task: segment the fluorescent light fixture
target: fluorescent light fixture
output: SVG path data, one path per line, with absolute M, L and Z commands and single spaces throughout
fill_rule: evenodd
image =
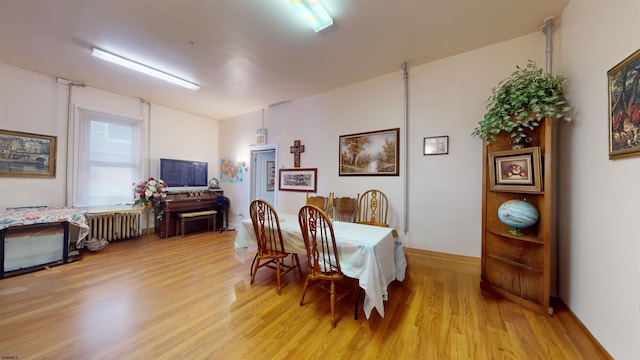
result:
M 93 56 L 113 63 L 166 81 L 179 85 L 194 91 L 200 89 L 199 85 L 180 78 L 162 71 L 155 69 L 134 61 L 122 57 L 95 47 L 93 47 L 91 54 Z
M 308 23 L 315 32 L 318 32 L 332 25 L 333 23 L 333 19 L 329 13 L 323 7 L 319 0 L 289 0 L 299 13 Z

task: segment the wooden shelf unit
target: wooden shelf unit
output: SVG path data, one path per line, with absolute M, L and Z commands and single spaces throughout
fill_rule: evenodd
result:
M 540 147 L 542 159 L 542 192 L 497 191 L 489 189 L 490 181 L 489 153 L 511 149 L 509 134 L 498 134 L 496 141 L 484 147 L 483 152 L 482 236 L 481 279 L 480 287 L 483 294 L 507 299 L 537 313 L 545 313 L 552 314 L 554 309 L 550 307 L 550 297 L 556 283 L 555 275 L 556 261 L 555 186 L 554 122 L 550 119 L 545 119 L 539 126 L 527 134 L 533 139 L 530 145 Z M 508 232 L 511 228 L 500 221 L 498 217 L 498 208 L 503 202 L 513 199 L 525 200 L 537 208 L 540 218 L 535 225 L 522 229 L 523 236 L 512 235 Z

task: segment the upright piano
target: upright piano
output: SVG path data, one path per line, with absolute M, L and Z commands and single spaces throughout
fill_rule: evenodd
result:
M 183 212 L 191 212 L 207 210 L 217 210 L 216 199 L 219 196 L 223 196 L 223 191 L 220 189 L 209 189 L 207 190 L 179 191 L 175 192 L 168 192 L 162 203 L 161 207 L 164 212 L 161 220 L 155 222 L 155 233 L 162 238 L 176 235 L 176 224 L 177 214 Z M 189 224 L 186 230 L 187 232 L 191 231 L 206 230 L 206 223 L 193 222 Z M 218 211 L 216 222 L 216 227 L 222 227 L 222 212 Z

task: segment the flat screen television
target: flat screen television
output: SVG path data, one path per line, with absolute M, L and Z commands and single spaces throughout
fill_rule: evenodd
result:
M 171 189 L 178 190 L 182 188 L 198 188 L 202 187 L 206 188 L 208 184 L 208 162 L 185 160 L 170 159 L 160 158 L 160 179 L 166 182 L 168 187 Z

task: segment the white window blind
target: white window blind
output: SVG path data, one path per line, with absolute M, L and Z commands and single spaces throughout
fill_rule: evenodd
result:
M 76 158 L 76 174 L 74 184 L 75 195 L 73 203 L 77 206 L 99 206 L 132 203 L 132 184 L 140 179 L 141 175 L 140 152 L 140 121 L 124 117 L 87 110 L 79 110 L 78 152 Z

